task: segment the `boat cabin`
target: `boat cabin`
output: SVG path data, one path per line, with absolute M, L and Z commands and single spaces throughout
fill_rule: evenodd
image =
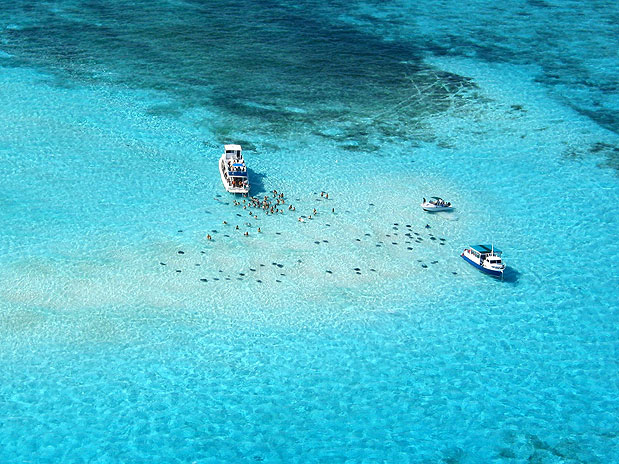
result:
M 236 161 L 240 161 L 243 159 L 242 156 L 242 150 L 240 145 L 232 144 L 228 145 L 225 145 L 225 151 L 226 159 L 231 159 Z
M 492 264 L 501 264 L 501 257 L 502 251 L 490 245 L 475 245 L 471 246 L 470 253 L 474 256 L 479 259 L 480 263 L 488 258 L 488 262 Z

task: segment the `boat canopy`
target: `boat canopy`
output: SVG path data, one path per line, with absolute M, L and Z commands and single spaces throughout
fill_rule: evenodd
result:
M 432 198 L 430 199 L 442 200 L 442 198 L 440 197 L 433 196 L 429 198 Z
M 230 145 L 225 145 L 224 148 L 226 152 L 231 151 L 238 151 L 240 152 L 242 150 L 240 145 L 234 144 L 228 144 Z
M 245 166 L 243 164 L 239 163 L 233 163 L 232 166 L 239 167 Z
M 480 253 L 486 254 L 490 253 L 494 250 L 494 254 L 499 255 L 503 252 L 502 251 L 495 247 L 493 249 L 492 245 L 473 245 L 475 246 L 471 246 L 471 248 Z
M 246 172 L 238 171 L 232 171 L 228 174 L 232 177 L 247 177 L 247 173 Z

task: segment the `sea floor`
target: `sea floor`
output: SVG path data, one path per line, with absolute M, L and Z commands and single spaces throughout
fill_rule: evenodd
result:
M 488 43 L 453 42 L 449 53 L 428 17 L 411 26 L 416 7 L 398 1 L 379 8 L 359 3 L 329 7 L 309 3 L 306 12 L 279 2 L 252 15 L 236 4 L 220 2 L 218 11 L 190 1 L 103 8 L 61 2 L 36 7 L 30 16 L 17 6 L 0 15 L 0 350 L 0 462 L 454 462 L 617 462 L 617 384 L 618 220 L 613 206 L 619 199 L 616 164 L 619 142 L 612 117 L 616 96 L 606 86 L 614 59 L 600 50 L 598 60 L 572 57 L 573 73 L 598 66 L 588 95 L 552 57 L 513 59 L 514 43 L 495 37 L 504 58 L 482 54 Z M 282 213 L 271 215 L 246 207 L 222 188 L 216 164 L 224 143 L 243 144 L 253 195 L 273 197 L 273 189 L 286 195 Z M 463 247 L 488 242 L 502 249 L 508 268 L 503 282 L 481 274 L 459 258 Z M 204 38 L 189 27 L 204 20 L 206 32 L 238 13 L 249 23 L 234 36 L 249 49 L 219 35 Z M 424 214 L 418 203 L 437 194 L 456 205 L 453 213 Z M 520 7 L 509 5 L 489 17 L 504 19 L 510 30 L 525 34 L 527 21 L 517 19 Z M 554 24 L 549 15 L 562 5 L 529 5 L 538 27 Z M 148 33 L 150 17 L 158 37 L 148 49 L 137 47 Z M 463 20 L 449 4 L 443 27 L 455 27 Z M 238 64 L 238 75 L 228 67 L 218 80 L 218 68 Z M 481 37 L 465 27 L 460 36 Z M 580 30 L 585 50 L 593 46 Z M 133 28 L 119 33 L 123 19 Z M 562 82 L 548 82 L 553 71 Z

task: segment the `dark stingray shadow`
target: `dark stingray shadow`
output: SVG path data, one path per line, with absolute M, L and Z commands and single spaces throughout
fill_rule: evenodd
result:
M 250 196 L 256 196 L 265 193 L 263 180 L 267 177 L 266 175 L 259 173 L 255 171 L 250 168 L 247 168 L 247 171 L 250 184 Z
M 517 270 L 511 266 L 507 266 L 504 271 L 503 274 L 503 281 L 509 283 L 513 284 L 517 284 L 521 273 Z

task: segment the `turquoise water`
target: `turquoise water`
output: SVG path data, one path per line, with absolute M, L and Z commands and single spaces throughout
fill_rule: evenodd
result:
M 114 2 L 0 2 L 0 351 L 0 462 L 264 462 L 335 463 L 476 462 L 619 463 L 619 430 L 617 216 L 614 206 L 619 199 L 618 6 L 613 2 L 504 2 L 500 4 L 441 2 L 216 2 L 178 1 Z M 297 211 L 252 218 L 222 189 L 216 165 L 224 143 L 242 143 L 255 195 L 281 190 Z M 458 257 L 465 245 L 494 242 L 509 266 L 504 283 L 478 273 Z M 457 205 L 453 214 L 424 214 L 417 204 L 430 195 L 440 195 Z

